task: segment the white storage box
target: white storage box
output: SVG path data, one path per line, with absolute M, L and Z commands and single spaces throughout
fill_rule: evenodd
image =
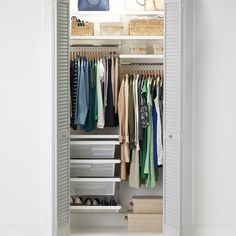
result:
M 123 33 L 123 27 L 122 23 L 116 22 L 112 22 L 108 23 L 108 22 L 106 23 L 100 23 L 100 26 L 101 36 L 121 36 Z
M 135 44 L 130 45 L 129 49 L 131 54 L 147 54 L 147 44 L 137 43 L 133 43 Z
M 157 55 L 163 55 L 164 51 L 163 43 L 155 43 L 157 44 L 153 44 L 153 53 Z
M 71 191 L 71 195 L 81 195 L 79 196 L 88 195 L 113 195 L 115 194 L 115 190 L 116 182 L 120 182 L 120 178 L 71 178 L 71 187 L 70 185 Z
M 119 161 L 118 159 L 117 162 L 110 163 L 105 160 L 100 160 L 102 161 L 96 160 L 77 160 L 79 161 L 74 160 L 74 163 L 72 159 L 71 164 L 71 169 L 70 174 L 71 172 L 71 177 L 113 177 L 115 173 L 115 164 L 120 162 Z
M 77 158 L 81 158 L 85 159 L 90 158 L 96 159 L 97 158 L 107 158 L 111 159 L 114 158 L 115 150 L 115 145 L 111 144 L 96 145 L 96 144 L 89 145 L 83 144 L 71 144 L 70 148 L 71 158 L 73 159 Z

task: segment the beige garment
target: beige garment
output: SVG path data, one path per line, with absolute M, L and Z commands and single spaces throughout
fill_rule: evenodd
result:
M 125 139 L 125 101 L 124 94 L 125 96 L 124 85 L 124 79 L 123 79 L 121 84 L 119 93 L 118 102 L 118 106 L 119 124 L 119 139 L 120 145 L 121 163 L 121 178 L 122 180 L 126 180 L 127 178 L 126 164 L 125 157 L 125 144 L 126 146 Z
M 132 150 L 132 155 L 130 167 L 129 185 L 130 187 L 138 189 L 140 186 L 140 169 L 139 156 L 139 152 L 136 147 Z
M 115 59 L 115 66 L 114 71 L 115 69 L 114 73 L 115 71 L 115 82 L 114 80 L 115 86 L 114 88 L 115 92 L 115 113 L 119 112 L 118 111 L 118 89 L 119 83 L 118 85 L 119 79 L 119 59 L 117 56 Z

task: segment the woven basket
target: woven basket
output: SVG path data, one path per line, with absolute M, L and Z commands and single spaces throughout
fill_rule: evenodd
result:
M 82 26 L 78 26 L 77 19 L 74 15 L 71 19 L 71 35 L 74 36 L 93 36 L 94 34 L 94 24 L 92 22 L 88 22 L 84 23 L 86 25 Z
M 164 32 L 164 21 L 160 19 L 131 19 L 129 22 L 129 35 L 132 36 L 163 36 Z

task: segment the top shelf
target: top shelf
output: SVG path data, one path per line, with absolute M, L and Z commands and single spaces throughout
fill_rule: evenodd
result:
M 131 15 L 131 16 L 135 15 L 146 16 L 160 16 L 160 17 L 164 16 L 164 11 L 126 11 L 122 12 L 108 11 L 72 11 L 71 14 L 71 16 L 75 15 L 87 16 L 102 15 L 111 16 L 118 15 L 127 16 Z

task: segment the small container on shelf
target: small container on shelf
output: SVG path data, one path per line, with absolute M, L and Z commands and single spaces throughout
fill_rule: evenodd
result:
M 163 36 L 164 32 L 164 22 L 162 18 L 152 18 L 148 19 L 144 18 L 145 19 L 131 19 L 129 22 L 129 35 L 132 36 Z
M 72 16 L 71 21 L 71 35 L 74 36 L 94 36 L 94 24 L 91 22 L 82 22 L 79 20 L 78 20 L 76 16 Z
M 153 45 L 153 54 L 159 55 L 163 55 L 164 51 L 163 43 L 156 43 L 154 44 Z
M 134 43 L 129 46 L 129 50 L 131 54 L 147 54 L 147 44 L 143 43 Z
M 100 32 L 101 36 L 119 36 L 123 35 L 123 27 L 122 23 L 116 22 L 108 22 L 110 23 L 106 22 L 108 23 L 100 23 Z

